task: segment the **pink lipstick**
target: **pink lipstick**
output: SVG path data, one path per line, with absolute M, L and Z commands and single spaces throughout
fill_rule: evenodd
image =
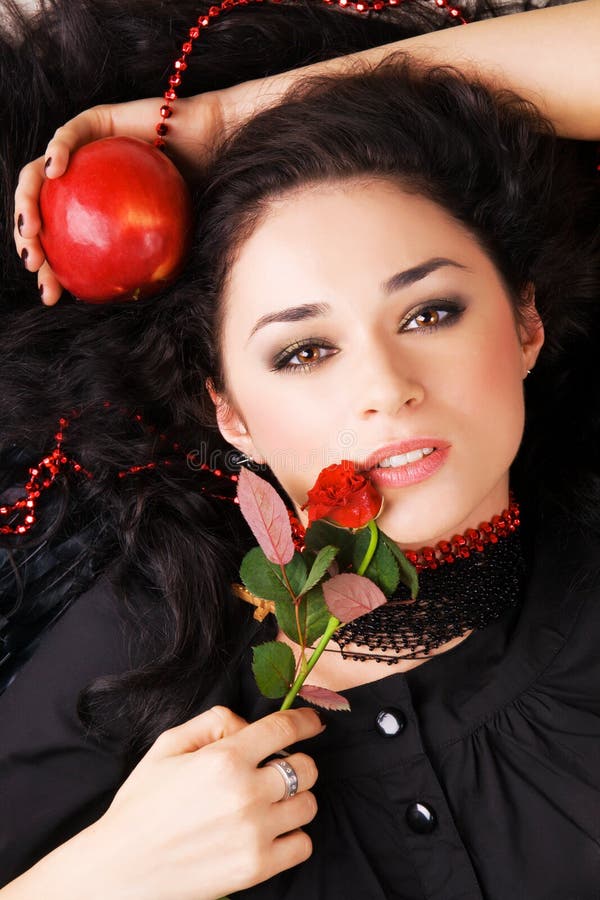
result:
M 451 445 L 447 442 L 440 439 L 429 437 L 424 437 L 387 445 L 374 452 L 365 462 L 362 471 L 367 474 L 374 485 L 384 487 L 400 487 L 419 482 L 429 477 L 441 467 L 447 459 Z M 419 460 L 402 465 L 381 467 L 376 464 L 394 455 L 405 454 L 413 450 L 434 447 L 433 452 Z

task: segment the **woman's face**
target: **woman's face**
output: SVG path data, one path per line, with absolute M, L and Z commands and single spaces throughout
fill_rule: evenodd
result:
M 543 341 L 543 328 L 536 314 L 526 331 L 515 324 L 511 303 L 492 262 L 468 232 L 438 205 L 420 195 L 409 194 L 390 181 L 370 179 L 307 188 L 272 204 L 267 216 L 241 248 L 226 288 L 222 342 L 226 394 L 216 406 L 220 431 L 228 441 L 260 463 L 267 463 L 294 503 L 302 521 L 308 521 L 300 509 L 321 468 L 345 458 L 356 461 L 361 469 L 369 456 L 388 445 L 415 439 L 419 447 L 447 447 L 425 457 L 434 470 L 419 480 L 405 480 L 418 464 L 383 469 L 387 483 L 377 485 L 386 502 L 377 524 L 404 549 L 431 544 L 490 518 L 507 505 L 509 469 L 520 445 L 524 424 L 523 378 L 533 366 Z

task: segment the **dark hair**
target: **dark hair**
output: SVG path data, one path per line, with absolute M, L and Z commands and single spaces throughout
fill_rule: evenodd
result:
M 214 317 L 208 322 L 212 340 L 211 377 L 220 391 L 226 388 L 219 363 L 220 297 L 237 251 L 267 213 L 271 201 L 300 186 L 356 178 L 385 177 L 436 202 L 468 229 L 495 265 L 511 299 L 516 321 L 525 321 L 528 284 L 534 284 L 536 305 L 545 327 L 545 342 L 533 375 L 526 383 L 526 432 L 511 471 L 512 484 L 521 500 L 540 515 L 561 514 L 575 527 L 600 531 L 600 476 L 595 455 L 588 451 L 598 440 L 600 421 L 588 388 L 594 382 L 600 327 L 600 263 L 599 182 L 594 170 L 593 146 L 558 139 L 551 124 L 529 103 L 508 90 L 495 92 L 446 65 L 419 72 L 409 57 L 399 51 L 367 74 L 358 72 L 341 80 L 319 77 L 308 78 L 288 92 L 285 103 L 261 113 L 220 148 L 204 182 L 191 282 Z
M 218 352 L 219 302 L 226 274 L 237 247 L 254 229 L 269 200 L 305 183 L 376 174 L 411 184 L 466 225 L 494 260 L 515 302 L 522 285 L 533 281 L 547 339 L 534 373 L 526 383 L 527 426 L 511 475 L 516 494 L 535 516 L 565 514 L 574 527 L 600 529 L 600 479 L 594 459 L 583 448 L 598 439 L 599 411 L 587 391 L 594 369 L 598 331 L 598 190 L 587 145 L 560 140 L 533 107 L 506 91 L 498 95 L 445 66 L 420 74 L 400 56 L 371 73 L 304 81 L 282 104 L 255 117 L 220 147 L 197 185 L 198 226 L 192 258 L 177 285 L 157 299 L 112 307 L 91 307 L 63 299 L 56 308 L 43 309 L 18 277 L 22 309 L 5 316 L 5 333 L 10 338 L 0 366 L 0 415 L 6 486 L 16 481 L 15 456 L 24 446 L 36 461 L 51 445 L 59 416 L 76 406 L 81 412 L 70 424 L 64 446 L 95 478 L 62 477 L 48 493 L 35 535 L 2 541 L 22 562 L 44 539 L 56 544 L 90 525 L 94 536 L 84 550 L 94 572 L 107 571 L 123 604 L 123 614 L 136 621 L 147 662 L 120 678 L 99 680 L 84 693 L 81 712 L 100 728 L 112 703 L 130 720 L 129 753 L 135 759 L 163 729 L 183 720 L 236 653 L 251 620 L 251 610 L 231 597 L 229 585 L 252 538 L 234 505 L 199 490 L 212 484 L 215 494 L 227 490 L 190 465 L 192 457 L 170 453 L 166 442 L 114 407 L 105 411 L 102 400 L 137 411 L 162 434 L 214 464 L 225 460 L 229 447 L 217 434 L 212 403 L 202 388 L 207 377 L 221 380 Z M 223 84 L 268 73 L 269 69 L 243 69 L 240 55 L 241 39 L 259 29 L 265 61 L 286 59 L 288 69 L 314 57 L 313 49 L 326 45 L 328 55 L 395 38 L 392 26 L 345 16 L 337 11 L 306 7 L 259 9 L 252 15 L 210 36 Z M 293 13 L 306 39 L 303 60 L 288 53 L 294 42 L 286 17 Z M 143 461 L 168 459 L 170 464 L 120 480 L 116 472 Z M 26 615 L 34 604 L 26 590 L 20 607 Z M 198 90 L 199 65 L 186 87 Z M 215 88 L 206 70 L 205 89 Z

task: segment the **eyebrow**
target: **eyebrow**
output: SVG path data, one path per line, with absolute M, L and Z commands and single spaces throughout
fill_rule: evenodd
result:
M 440 268 L 448 266 L 455 267 L 469 271 L 468 267 L 453 260 L 443 257 L 434 257 L 418 265 L 397 273 L 381 283 L 380 288 L 385 297 L 398 290 L 406 289 Z M 251 331 L 248 340 L 260 329 L 269 324 L 276 323 L 296 322 L 325 315 L 332 310 L 328 303 L 308 303 L 260 316 Z

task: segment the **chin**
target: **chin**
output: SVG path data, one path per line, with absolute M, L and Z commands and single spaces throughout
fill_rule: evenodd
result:
M 466 528 L 472 524 L 469 520 L 469 510 L 474 507 L 466 502 L 463 508 L 457 510 L 457 503 L 455 499 L 444 499 L 441 493 L 432 500 L 415 503 L 412 510 L 406 505 L 402 508 L 400 502 L 394 510 L 388 509 L 388 516 L 385 507 L 377 522 L 379 528 L 403 549 L 419 549 L 424 546 L 433 546 L 440 540 L 449 539 L 455 534 L 464 530 L 460 523 L 467 521 Z M 432 507 L 439 510 L 453 510 L 454 514 L 441 516 L 423 512 L 423 508 L 431 510 Z

